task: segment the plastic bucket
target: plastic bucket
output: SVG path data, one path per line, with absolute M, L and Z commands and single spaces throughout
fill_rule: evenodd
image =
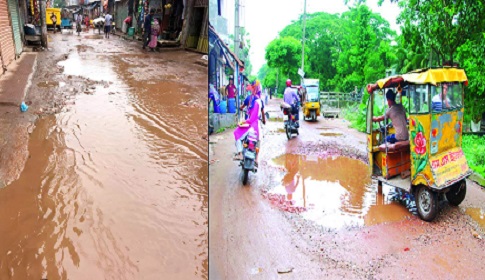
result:
M 221 115 L 222 114 L 228 113 L 227 112 L 227 101 L 223 100 L 222 99 L 219 105 Z
M 130 36 L 134 36 L 135 31 L 134 27 L 130 27 L 129 29 L 128 27 L 128 34 L 126 35 Z
M 236 113 L 236 100 L 234 98 L 230 98 L 229 100 L 228 98 L 228 112 L 231 113 Z

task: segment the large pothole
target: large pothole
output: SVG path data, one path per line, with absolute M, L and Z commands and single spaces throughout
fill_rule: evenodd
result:
M 272 164 L 281 170 L 277 177 L 281 183 L 264 195 L 275 206 L 284 211 L 301 214 L 303 218 L 313 221 L 326 228 L 338 229 L 343 227 L 366 226 L 389 222 L 401 221 L 413 215 L 402 203 L 403 194 L 390 187 L 383 186 L 382 193 L 378 193 L 376 184 L 372 182 L 369 166 L 360 160 L 342 156 L 324 157 L 294 154 L 285 154 L 274 159 Z

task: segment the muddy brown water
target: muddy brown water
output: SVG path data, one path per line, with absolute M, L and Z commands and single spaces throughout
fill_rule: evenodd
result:
M 130 65 L 122 64 L 116 56 L 72 52 L 68 59 L 58 64 L 64 66 L 64 75 L 75 75 L 94 81 L 110 81 L 109 87 L 97 86 L 91 95 L 76 95 L 72 106 L 66 107 L 61 113 L 41 118 L 30 137 L 28 161 L 18 180 L 0 190 L 0 279 L 161 279 L 207 279 L 207 213 L 208 207 L 207 180 L 207 142 L 199 138 L 206 133 L 206 109 L 185 109 L 182 115 L 178 104 L 193 97 L 205 82 L 167 81 L 168 73 L 161 78 Z M 152 84 L 136 78 L 149 75 Z M 198 78 L 206 76 L 202 71 Z
M 328 132 L 330 133 L 320 133 L 320 135 L 325 136 L 332 137 L 336 137 L 344 135 L 341 133 L 334 133 Z
M 44 81 L 46 82 L 41 82 L 37 83 L 37 86 L 40 87 L 55 87 L 59 86 L 59 82 L 57 81 Z
M 485 210 L 481 208 L 467 208 L 466 210 L 466 214 L 468 214 L 473 220 L 477 222 L 482 229 L 485 230 Z
M 338 157 L 322 158 L 315 156 L 287 154 L 274 159 L 273 164 L 286 170 L 282 176 L 280 185 L 269 192 L 268 196 L 273 204 L 286 211 L 300 213 L 305 218 L 313 221 L 325 227 L 335 229 L 351 226 L 367 226 L 389 222 L 399 221 L 413 215 L 405 207 L 394 201 L 389 201 L 389 194 L 392 188 L 383 187 L 382 193 L 378 193 L 375 184 L 372 184 L 367 165 L 358 160 L 345 157 Z

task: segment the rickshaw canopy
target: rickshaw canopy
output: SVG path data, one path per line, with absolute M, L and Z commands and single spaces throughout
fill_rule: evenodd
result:
M 467 77 L 464 69 L 448 67 L 446 68 L 431 68 L 415 70 L 405 74 L 393 76 L 378 80 L 375 84 L 368 84 L 367 89 L 368 93 L 372 94 L 373 91 L 377 89 L 387 88 L 391 87 L 404 86 L 408 84 L 431 84 L 435 86 L 438 84 L 448 82 L 464 82 L 466 86 L 468 83 Z

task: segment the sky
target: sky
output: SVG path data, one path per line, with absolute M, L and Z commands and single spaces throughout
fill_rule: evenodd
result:
M 249 38 L 251 42 L 250 59 L 253 67 L 252 72 L 255 76 L 265 61 L 265 48 L 271 41 L 277 37 L 279 32 L 293 20 L 297 20 L 300 14 L 303 14 L 303 0 L 242 0 L 245 12 L 243 24 L 250 35 Z M 378 13 L 390 23 L 391 28 L 399 33 L 399 28 L 396 21 L 400 11 L 396 3 L 392 4 L 388 1 L 385 1 L 380 8 L 377 4 L 378 0 L 367 0 L 367 4 L 374 12 Z M 342 13 L 348 10 L 344 3 L 344 0 L 307 0 L 307 13 L 321 12 L 334 13 Z M 228 16 L 229 33 L 234 33 L 234 16 Z M 228 0 L 227 5 L 234 5 L 234 0 Z M 261 24 L 267 22 L 271 24 Z

